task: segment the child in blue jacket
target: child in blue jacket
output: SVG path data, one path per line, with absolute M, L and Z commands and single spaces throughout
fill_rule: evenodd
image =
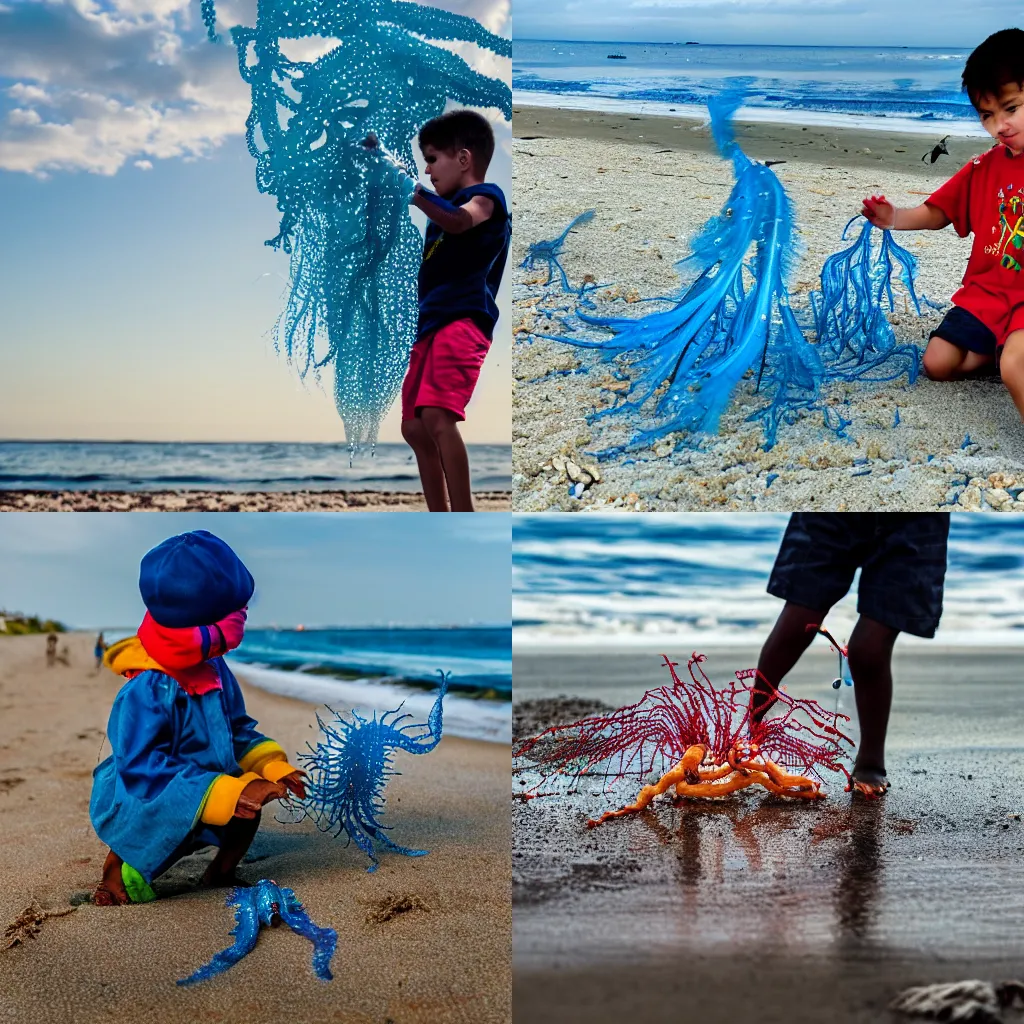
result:
M 258 731 L 254 720 L 247 715 L 239 686 L 222 655 L 241 644 L 247 606 L 254 589 L 253 577 L 228 545 L 205 530 L 170 537 L 142 559 L 139 586 L 147 612 L 137 635 L 109 647 L 103 663 L 127 680 L 114 700 L 107 731 L 113 753 L 95 769 L 89 816 L 99 838 L 110 847 L 93 901 L 102 906 L 155 899 L 150 883 L 181 857 L 210 844 L 219 848 L 203 879 L 208 886 L 245 885 L 234 873 L 259 827 L 261 806 L 290 792 L 303 797 L 302 773 L 288 763 L 284 748 Z

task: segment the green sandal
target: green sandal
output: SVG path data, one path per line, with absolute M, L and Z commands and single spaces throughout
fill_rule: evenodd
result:
M 158 897 L 140 873 L 126 862 L 122 862 L 121 873 L 123 882 L 127 893 L 132 903 L 144 903 L 154 901 Z

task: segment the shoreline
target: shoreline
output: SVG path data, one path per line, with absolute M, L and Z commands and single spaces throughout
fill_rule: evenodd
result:
M 945 133 L 938 124 L 933 133 L 916 134 L 883 128 L 838 127 L 770 121 L 751 121 L 738 117 L 734 122 L 736 138 L 744 152 L 753 159 L 795 162 L 816 162 L 826 157 L 844 167 L 883 168 L 918 173 L 936 180 L 935 188 L 974 156 L 992 147 L 991 137 L 950 135 L 946 144 L 950 154 L 941 156 L 935 164 L 920 160 Z M 513 139 L 521 141 L 583 139 L 605 143 L 618 142 L 657 148 L 670 146 L 683 152 L 704 153 L 720 160 L 706 120 L 680 114 L 643 114 L 513 103 Z
M 23 511 L 43 512 L 170 511 L 260 512 L 351 511 L 427 511 L 422 492 L 345 491 L 246 492 L 212 491 L 73 491 L 0 490 L 0 512 Z M 511 509 L 511 491 L 480 491 L 473 494 L 477 511 L 503 512 Z
M 273 804 L 265 810 L 258 834 L 238 873 L 249 882 L 266 876 L 294 889 L 315 923 L 338 932 L 332 983 L 323 984 L 311 973 L 311 944 L 285 929 L 262 929 L 255 950 L 224 974 L 186 990 L 174 984 L 231 943 L 232 912 L 224 905 L 226 891 L 195 888 L 210 853 L 197 853 L 180 862 L 154 885 L 162 897 L 150 904 L 113 908 L 83 904 L 64 916 L 45 919 L 37 936 L 0 953 L 0 987 L 7 995 L 5 1009 L 12 1019 L 88 1024 L 107 1017 L 144 1024 L 184 1024 L 211 1018 L 235 1024 L 275 1024 L 284 1019 L 333 1020 L 342 1006 L 345 1020 L 360 1024 L 392 1019 L 410 1024 L 460 1024 L 472 1006 L 474 1022 L 505 1024 L 511 1019 L 511 929 L 507 752 L 492 743 L 445 736 L 434 751 L 418 758 L 399 752 L 383 818 L 396 842 L 430 851 L 420 859 L 384 853 L 374 874 L 354 845 L 319 832 L 311 822 L 283 825 Z M 45 668 L 45 637 L 0 637 L 0 814 L 6 840 L 0 846 L 0 916 L 10 923 L 32 902 L 57 913 L 68 911 L 70 898 L 95 887 L 106 851 L 88 822 L 92 770 L 110 749 L 105 740 L 106 717 L 121 682 L 109 672 L 93 672 L 92 634 L 67 634 L 71 665 Z M 241 678 L 248 713 L 294 757 L 313 735 L 309 728 L 318 706 L 251 687 Z
M 987 139 L 988 135 L 976 121 L 940 119 L 817 111 L 800 108 L 791 109 L 776 107 L 742 105 L 738 110 L 736 120 L 738 124 L 754 124 L 770 126 L 794 124 L 801 127 L 832 129 L 839 131 L 863 131 L 873 136 L 878 132 L 926 138 L 933 134 L 954 137 Z M 596 112 L 629 117 L 636 115 L 702 122 L 707 120 L 707 107 L 701 104 L 673 103 L 661 100 L 622 99 L 591 94 L 580 95 L 523 90 L 513 96 L 514 107 Z
M 517 173 L 512 209 L 518 226 L 513 239 L 513 511 L 793 511 L 894 511 L 971 510 L 1024 511 L 1024 425 L 999 377 L 935 383 L 921 375 L 911 387 L 904 371 L 893 381 L 834 382 L 822 387 L 815 409 L 796 411 L 769 451 L 758 419 L 766 404 L 750 376 L 735 387 L 714 435 L 668 433 L 642 448 L 596 462 L 596 452 L 616 449 L 649 422 L 650 410 L 602 419 L 591 417 L 618 404 L 623 387 L 619 365 L 556 339 L 572 332 L 576 292 L 564 292 L 557 274 L 547 283 L 547 267 L 521 268 L 530 243 L 557 238 L 577 214 L 597 211 L 567 237 L 560 260 L 573 290 L 591 280 L 591 314 L 631 319 L 668 306 L 640 301 L 679 294 L 681 281 L 674 264 L 689 253 L 689 239 L 723 209 L 734 183 L 732 166 L 716 154 L 707 128 L 662 117 L 626 117 L 586 111 L 515 107 L 514 144 Z M 794 220 L 788 293 L 797 319 L 810 320 L 808 292 L 818 288 L 824 260 L 852 243 L 842 232 L 866 195 L 882 192 L 900 207 L 917 206 L 976 153 L 988 148 L 984 139 L 949 139 L 949 154 L 933 165 L 920 161 L 930 141 L 883 133 L 739 123 L 735 134 L 750 158 L 784 162 L 772 168 L 790 199 Z M 895 310 L 886 312 L 898 344 L 923 348 L 962 279 L 972 242 L 949 229 L 898 233 L 898 241 L 917 261 L 916 293 L 942 305 L 939 311 L 924 303 L 919 317 L 897 284 Z M 841 438 L 824 424 L 825 410 L 851 421 Z

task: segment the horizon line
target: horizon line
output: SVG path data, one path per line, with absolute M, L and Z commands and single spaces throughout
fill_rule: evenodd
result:
M 352 443 L 344 440 L 332 441 L 286 441 L 264 440 L 138 440 L 125 439 L 67 438 L 0 438 L 0 444 L 95 444 L 142 445 L 146 444 L 207 445 L 251 444 L 274 445 L 315 445 L 348 447 Z M 465 441 L 466 446 L 511 446 L 511 437 L 508 442 L 502 441 Z M 371 443 L 375 445 L 392 445 L 409 447 L 405 441 L 378 441 Z M 357 442 L 357 446 L 367 446 L 370 442 Z
M 925 50 L 940 49 L 959 50 L 965 47 L 940 44 L 928 46 L 905 44 L 878 45 L 872 44 L 846 44 L 840 45 L 829 43 L 709 43 L 697 41 L 680 42 L 673 40 L 638 40 L 614 39 L 568 39 L 537 37 L 519 37 L 519 42 L 537 42 L 621 44 L 628 45 L 684 46 L 689 45 L 725 47 L 779 48 L 804 48 L 869 49 L 916 49 Z

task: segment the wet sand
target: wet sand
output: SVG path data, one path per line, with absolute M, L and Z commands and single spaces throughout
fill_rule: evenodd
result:
M 134 1024 L 217 1021 L 223 1024 L 320 1024 L 432 1024 L 442 1022 L 506 1024 L 511 1019 L 508 777 L 508 747 L 446 737 L 432 753 L 417 758 L 399 752 L 384 817 L 396 842 L 430 850 L 422 859 L 383 854 L 378 872 L 369 874 L 360 851 L 310 825 L 279 825 L 271 804 L 240 874 L 250 882 L 266 876 L 294 889 L 315 923 L 339 932 L 331 984 L 320 982 L 311 971 L 312 944 L 284 928 L 262 930 L 256 948 L 229 972 L 187 989 L 174 985 L 232 942 L 233 912 L 224 906 L 225 892 L 193 888 L 211 854 L 195 854 L 155 884 L 164 898 L 146 905 L 107 909 L 83 904 L 68 915 L 44 920 L 39 934 L 8 950 L 0 937 L 0 1021 L 85 1024 L 111 1020 Z M 119 680 L 108 672 L 93 674 L 92 636 L 71 634 L 60 641 L 69 645 L 70 666 L 45 667 L 43 635 L 0 639 L 0 925 L 14 920 L 32 901 L 57 912 L 68 909 L 71 898 L 95 886 L 106 850 L 91 830 L 88 813 L 92 769 L 110 751 L 103 732 Z M 295 753 L 312 737 L 315 706 L 264 693 L 243 683 L 247 709 L 268 734 Z M 411 909 L 373 923 L 397 899 Z
M 595 218 L 569 235 L 561 261 L 574 288 L 590 275 L 597 315 L 631 318 L 668 307 L 639 300 L 677 294 L 681 284 L 673 265 L 689 252 L 688 238 L 723 207 L 733 183 L 732 168 L 713 152 L 708 129 L 692 120 L 515 106 L 514 303 L 513 509 L 580 511 L 758 510 L 919 511 L 944 507 L 1024 512 L 1024 426 L 999 378 L 942 383 L 924 379 L 830 384 L 822 392 L 822 403 L 852 422 L 844 439 L 824 427 L 820 409 L 779 428 L 777 446 L 765 452 L 762 424 L 749 418 L 765 406 L 752 381 L 740 382 L 721 420 L 719 432 L 690 448 L 691 439 L 675 433 L 638 451 L 597 463 L 594 453 L 627 441 L 645 420 L 588 417 L 619 402 L 623 386 L 610 364 L 596 365 L 583 350 L 546 338 L 570 333 L 575 298 L 546 283 L 546 268 L 521 269 L 529 243 L 557 237 L 577 214 L 595 208 Z M 826 259 L 844 247 L 842 231 L 866 195 L 883 192 L 901 207 L 917 206 L 972 156 L 989 148 L 989 138 L 949 138 L 948 151 L 934 165 L 920 160 L 942 136 L 923 135 L 740 122 L 736 136 L 748 156 L 784 162 L 772 167 L 793 203 L 797 242 L 790 288 L 793 308 L 802 316 Z M 958 238 L 951 229 L 896 233 L 896 240 L 918 259 L 918 293 L 946 304 L 963 277 L 972 240 Z M 897 308 L 889 317 L 898 342 L 922 347 L 944 314 L 925 305 L 919 317 L 896 285 Z M 583 494 L 570 493 L 569 459 L 586 472 Z
M 632 798 L 636 784 L 616 784 L 607 799 L 597 779 L 581 785 L 579 795 L 513 801 L 514 1004 L 516 1021 L 675 1021 L 695 1019 L 711 1024 L 747 1019 L 774 1024 L 889 1022 L 888 1002 L 908 985 L 976 977 L 996 981 L 1024 975 L 1024 737 L 1024 695 L 1019 684 L 1021 651 L 971 652 L 909 645 L 898 653 L 887 759 L 892 789 L 882 802 L 852 804 L 837 775 L 826 777 L 827 800 L 807 805 L 787 804 L 752 791 L 712 804 L 658 802 L 653 810 L 587 830 L 585 818 Z M 562 693 L 619 706 L 668 679 L 656 648 L 627 652 L 516 654 L 516 704 Z M 820 650 L 805 658 L 787 682 L 791 694 L 829 701 L 835 658 Z M 756 662 L 757 650 L 709 651 L 708 672 L 715 681 Z
M 355 491 L 246 492 L 196 491 L 163 492 L 52 491 L 0 491 L 0 511 L 258 511 L 353 511 L 370 512 L 393 511 L 428 511 L 421 493 Z M 477 511 L 509 511 L 511 496 L 509 492 L 478 492 L 473 495 Z

